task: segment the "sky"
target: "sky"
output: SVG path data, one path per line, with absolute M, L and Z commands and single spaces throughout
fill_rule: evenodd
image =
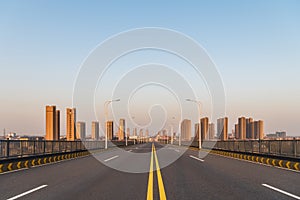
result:
M 229 118 L 229 129 L 231 129 L 239 116 L 248 116 L 265 121 L 265 133 L 272 133 L 276 131 L 285 130 L 290 135 L 299 136 L 300 102 L 300 40 L 300 2 L 296 0 L 250 1 L 158 1 L 13 1 L 0 1 L 0 113 L 0 129 L 30 135 L 44 135 L 45 105 L 54 104 L 62 110 L 72 106 L 72 96 L 74 84 L 81 65 L 87 57 L 99 44 L 111 36 L 127 30 L 145 27 L 160 27 L 174 30 L 187 35 L 199 43 L 207 52 L 216 65 L 224 84 L 226 99 L 226 114 Z M 93 119 L 86 119 L 79 109 L 77 118 L 88 123 Z M 203 115 L 211 115 L 208 106 L 203 109 Z M 141 61 L 150 62 L 149 57 L 145 58 L 141 55 L 137 55 Z M 64 133 L 65 116 L 62 115 L 62 133 Z M 191 119 L 195 122 L 197 115 L 192 113 Z M 154 94 L 154 89 L 150 87 L 148 94 Z M 194 105 L 185 104 L 184 107 L 190 109 Z M 165 60 L 170 60 L 166 55 L 161 55 Z M 162 111 L 158 111 L 154 116 L 160 116 Z M 155 58 L 155 53 L 151 53 L 151 57 Z M 202 85 L 204 81 L 200 80 L 198 84 Z M 101 96 L 101 90 L 96 93 Z M 204 99 L 210 99 L 205 95 Z M 132 56 L 133 60 L 138 57 Z

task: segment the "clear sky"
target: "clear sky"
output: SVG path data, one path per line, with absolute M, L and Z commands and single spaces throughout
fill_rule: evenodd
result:
M 72 105 L 72 97 L 73 85 L 80 66 L 89 53 L 101 42 L 110 36 L 129 29 L 144 27 L 162 27 L 176 30 L 192 37 L 205 48 L 216 64 L 223 79 L 226 92 L 226 112 L 229 117 L 230 127 L 236 122 L 236 118 L 242 115 L 264 120 L 266 134 L 279 130 L 286 130 L 289 135 L 300 135 L 300 108 L 299 104 L 300 100 L 300 1 L 295 0 L 269 1 L 166 1 L 38 1 L 12 1 L 0 1 L 0 102 L 0 128 L 20 133 L 35 134 L 44 134 L 44 105 L 49 104 L 55 104 L 62 110 Z M 64 134 L 64 116 L 63 114 L 62 129 Z M 79 120 L 87 120 L 81 118 L 79 110 Z

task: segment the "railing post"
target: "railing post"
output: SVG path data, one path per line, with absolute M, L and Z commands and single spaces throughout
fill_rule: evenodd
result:
M 9 148 L 10 144 L 10 143 L 9 139 L 7 139 L 6 150 L 6 157 L 9 157 L 10 151 L 9 153 L 10 147 Z
M 271 140 L 269 140 L 268 143 L 268 154 L 271 154 Z
M 279 155 L 282 155 L 282 142 L 283 141 L 279 140 Z
M 36 144 L 35 146 L 35 141 L 33 141 L 33 154 L 35 155 L 36 150 L 35 148 Z
M 23 144 L 22 146 L 23 141 L 22 140 L 18 141 L 20 142 L 20 153 L 22 158 L 23 154 L 23 147 L 22 149 Z
M 46 141 L 44 139 L 43 143 L 44 147 L 43 145 L 43 154 L 47 153 L 46 152 Z
M 295 137 L 293 140 L 293 153 L 294 157 L 297 157 L 297 141 Z
M 51 152 L 53 155 L 54 151 L 54 144 L 52 140 L 51 142 Z

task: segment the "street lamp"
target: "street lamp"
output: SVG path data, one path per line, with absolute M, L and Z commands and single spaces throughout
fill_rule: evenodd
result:
M 110 103 L 114 102 L 118 102 L 121 100 L 119 99 L 115 99 L 113 100 L 109 100 L 104 103 L 105 119 L 106 134 L 105 135 L 105 149 L 109 148 L 108 147 L 108 143 L 107 145 L 108 141 L 108 132 L 106 124 L 107 123 L 108 115 L 108 107 Z
M 199 134 L 198 139 L 199 143 L 198 145 L 200 150 L 202 145 L 201 144 L 201 115 L 200 117 L 201 109 L 201 101 L 194 100 L 190 99 L 186 99 L 186 101 L 192 102 L 197 104 L 198 105 L 199 115 L 199 119 L 198 134 Z

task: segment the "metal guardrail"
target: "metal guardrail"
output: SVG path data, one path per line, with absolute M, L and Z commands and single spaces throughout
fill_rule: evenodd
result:
M 216 149 L 232 151 L 238 152 L 255 153 L 259 154 L 272 155 L 290 157 L 300 157 L 300 140 L 246 140 L 242 141 L 204 141 L 203 144 L 203 148 L 208 148 L 215 144 L 214 147 Z
M 105 145 L 105 141 L 48 141 L 40 140 L 42 141 L 34 140 L 0 140 L 0 159 L 15 157 L 19 157 L 37 155 L 43 155 L 59 153 L 71 152 L 87 150 L 104 149 Z M 108 147 L 121 146 L 125 145 L 125 141 L 108 141 Z M 128 145 L 132 145 L 133 141 L 128 141 Z
M 266 155 L 270 155 L 287 157 L 291 157 L 300 158 L 300 141 L 298 138 L 293 140 L 247 140 L 233 141 L 227 140 L 229 141 L 202 141 L 202 148 L 223 150 L 235 152 L 248 153 L 253 153 Z M 184 146 L 189 146 L 198 147 L 198 141 L 183 141 L 180 143 Z M 174 143 L 178 145 L 178 141 Z

